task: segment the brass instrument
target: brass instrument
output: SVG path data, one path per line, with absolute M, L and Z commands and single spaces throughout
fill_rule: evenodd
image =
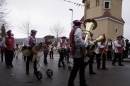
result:
M 90 31 L 96 29 L 97 25 L 97 22 L 95 20 L 91 19 L 86 19 L 88 20 L 85 20 L 83 25 L 84 25 L 86 33 L 85 31 L 85 42 L 87 42 L 88 44 L 89 40 L 88 39 L 90 35 Z M 88 52 L 85 47 L 82 47 L 82 52 L 83 56 L 87 56 L 86 55 Z
M 44 45 L 40 48 L 42 49 L 46 49 L 46 47 Z M 53 41 L 52 44 L 53 45 L 56 41 Z
M 93 45 L 91 45 L 89 51 L 90 52 L 96 49 L 98 45 L 97 46 L 97 42 L 103 42 L 107 39 L 106 38 L 105 36 L 101 34 L 101 36 L 100 34 L 98 38 L 97 38 L 93 41 L 91 41 L 95 44 Z M 93 48 L 93 46 L 94 46 L 94 47 Z
M 108 43 L 107 41 L 106 50 L 107 52 L 108 50 Z
M 110 41 L 110 39 L 107 39 L 106 47 L 106 51 L 110 50 L 109 49 L 108 44 Z
M 102 56 L 105 51 L 108 51 L 108 41 L 102 53 L 101 54 L 100 59 L 102 59 Z

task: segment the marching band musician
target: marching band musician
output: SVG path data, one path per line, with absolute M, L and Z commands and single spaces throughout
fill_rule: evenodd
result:
M 78 71 L 80 70 L 79 74 L 80 76 L 80 86 L 89 86 L 86 84 L 85 75 L 85 65 L 84 58 L 81 52 L 81 47 L 86 47 L 86 48 L 88 47 L 88 43 L 86 43 L 83 39 L 83 33 L 80 27 L 81 26 L 81 22 L 80 20 L 77 20 L 73 21 L 74 26 L 73 27 L 73 28 L 70 33 L 70 41 L 71 51 L 70 51 L 73 58 L 73 63 L 74 61 L 73 67 L 71 71 L 70 76 L 68 82 L 68 86 L 74 86 L 74 81 L 76 77 Z
M 123 47 L 121 40 L 122 42 L 123 37 L 122 36 L 118 36 L 116 40 L 114 42 L 114 47 L 115 45 L 114 52 L 115 50 L 114 54 L 114 58 L 112 64 L 114 66 L 116 66 L 115 63 L 118 57 L 118 63 L 119 61 L 118 65 L 120 66 L 124 66 L 121 62 L 121 56 L 123 48 L 122 50 L 122 46 Z
M 3 56 L 5 56 L 5 49 L 2 42 L 0 42 L 1 54 L 1 62 L 3 62 Z M 5 61 L 6 63 L 6 58 Z
M 106 67 L 106 57 L 105 52 L 106 54 L 106 50 L 105 46 L 106 48 L 105 41 L 101 42 L 98 42 L 99 53 L 99 57 L 97 59 L 97 69 L 100 70 L 101 70 L 100 66 L 100 62 L 102 58 L 102 69 L 104 70 L 108 70 Z M 104 35 L 105 35 L 105 34 L 104 33 Z
M 128 54 L 129 48 L 129 40 L 128 39 L 124 40 L 126 41 L 126 53 L 125 51 L 126 56 L 125 54 L 126 57 L 123 58 L 128 58 Z
M 36 30 L 31 30 L 31 35 L 27 38 L 26 39 L 24 44 L 26 44 L 24 45 L 30 47 L 30 52 L 31 50 L 33 45 L 36 44 L 37 41 L 35 37 L 37 32 Z M 33 53 L 31 51 L 31 55 L 27 57 L 26 64 L 26 74 L 29 74 L 29 62 L 32 61 L 33 55 Z M 34 74 L 36 74 L 37 70 L 37 66 L 36 68 L 37 62 L 35 58 L 35 61 L 33 61 Z
M 44 55 L 44 64 L 47 65 L 48 64 L 47 60 L 47 56 L 49 52 L 49 47 L 47 43 L 46 43 L 43 45 L 44 47 L 43 51 Z
M 96 52 L 92 51 L 88 53 L 88 57 L 90 58 L 88 63 L 89 65 L 89 74 L 96 74 L 93 70 L 93 66 L 95 53 Z M 93 35 L 95 34 L 91 33 L 90 36 L 92 38 L 89 39 L 90 43 L 93 41 Z M 86 65 L 87 67 L 87 64 Z
M 126 48 L 127 41 L 124 39 L 122 39 L 123 45 L 124 45 L 123 48 L 123 52 L 122 59 L 125 58 L 127 58 L 127 46 Z
M 67 46 L 65 54 L 65 58 L 67 61 L 67 63 L 69 63 L 69 59 L 70 47 L 69 43 L 67 43 Z
M 50 44 L 49 47 L 50 59 L 53 59 L 53 44 Z
M 99 60 L 100 56 L 99 52 L 100 54 L 98 46 L 95 50 L 96 57 L 96 61 L 98 64 L 98 58 Z
M 109 38 L 106 43 L 107 49 L 106 47 L 107 56 L 107 60 L 112 60 L 112 52 L 114 48 L 114 46 L 112 40 Z
M 16 47 L 14 38 L 11 34 L 11 32 L 13 31 L 9 30 L 8 29 L 7 34 L 4 38 L 3 36 L 2 42 L 4 46 L 5 50 L 5 61 L 6 59 L 5 63 L 6 61 L 6 66 L 7 68 L 12 67 L 13 67 L 12 60 L 13 62 L 13 56 L 14 52 L 13 52 Z
M 66 45 L 66 37 L 62 36 L 64 37 L 61 37 L 61 41 L 59 42 L 58 43 L 57 48 L 58 46 L 58 51 L 60 55 L 59 62 L 58 63 L 58 67 L 60 67 L 64 66 L 62 67 L 65 68 L 66 67 L 64 63 L 64 59 L 67 46 Z M 61 62 L 62 62 L 62 66 L 61 66 Z

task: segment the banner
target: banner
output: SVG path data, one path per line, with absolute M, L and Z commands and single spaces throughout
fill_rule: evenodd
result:
M 66 2 L 71 3 L 79 7 L 83 7 L 88 8 L 88 4 L 87 6 L 83 4 L 78 3 L 67 0 L 59 0 L 62 1 Z

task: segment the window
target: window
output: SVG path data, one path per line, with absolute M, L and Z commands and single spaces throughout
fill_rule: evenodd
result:
M 96 6 L 99 6 L 99 0 L 96 0 Z
M 110 9 L 111 3 L 111 1 L 104 1 L 104 9 Z
M 115 28 L 115 33 L 118 34 L 118 28 Z

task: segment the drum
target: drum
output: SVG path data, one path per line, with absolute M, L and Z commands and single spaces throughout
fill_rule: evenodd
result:
M 29 46 L 23 46 L 22 49 L 22 54 L 25 56 L 30 56 L 31 54 L 31 47 Z
M 33 52 L 37 52 L 41 50 L 42 48 L 42 43 L 41 42 L 37 45 L 33 46 L 32 50 Z

